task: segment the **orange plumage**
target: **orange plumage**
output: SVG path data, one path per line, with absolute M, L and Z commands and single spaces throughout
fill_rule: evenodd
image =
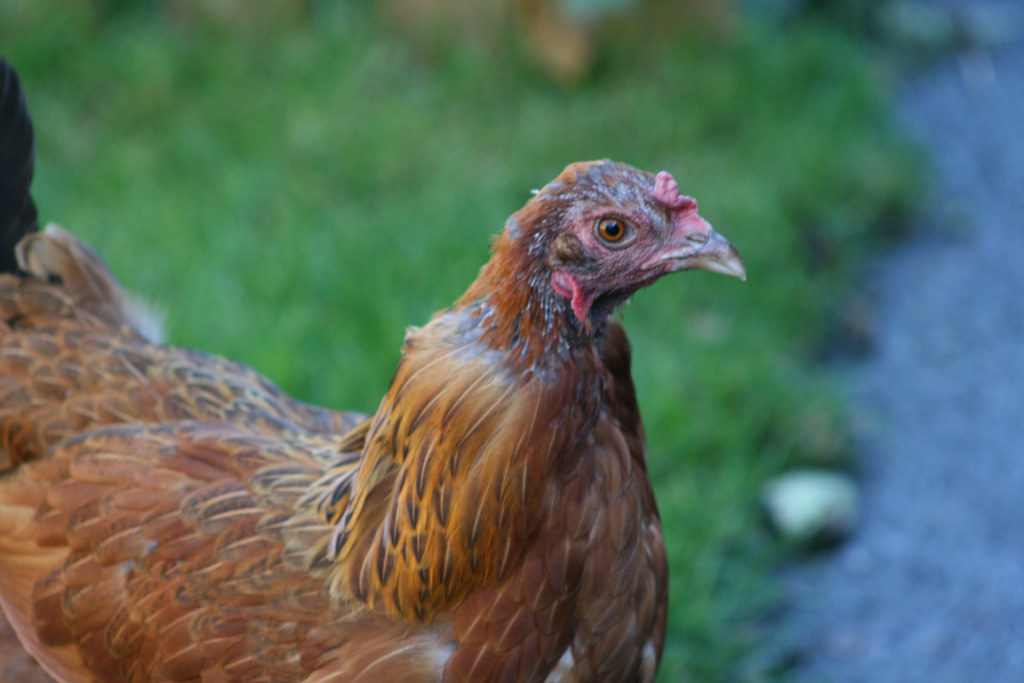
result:
M 270 680 L 349 681 L 493 680 L 652 680 L 666 632 L 667 569 L 661 528 L 647 472 L 644 438 L 630 374 L 629 344 L 612 311 L 630 294 L 668 272 L 699 267 L 742 276 L 736 252 L 702 220 L 668 174 L 653 175 L 610 161 L 571 165 L 509 220 L 480 276 L 460 300 L 408 335 L 391 385 L 374 415 L 329 411 L 297 402 L 247 367 L 195 351 L 166 347 L 148 339 L 128 299 L 98 257 L 72 235 L 55 227 L 38 233 L 23 212 L 4 229 L 25 234 L 16 250 L 21 273 L 0 275 L 0 556 L 0 605 L 27 651 L 60 680 Z M 10 649 L 0 630 L 0 656 Z

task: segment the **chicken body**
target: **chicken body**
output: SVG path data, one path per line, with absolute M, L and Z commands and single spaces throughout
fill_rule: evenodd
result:
M 668 272 L 695 267 L 742 274 L 736 253 L 697 216 L 695 203 L 679 194 L 673 180 L 607 161 L 572 165 L 510 219 L 481 275 L 460 300 L 408 335 L 392 384 L 374 415 L 328 411 L 297 402 L 247 367 L 195 351 L 165 347 L 145 338 L 125 295 L 99 259 L 71 234 L 56 228 L 27 235 L 18 245 L 21 274 L 0 275 L 0 480 L 0 604 L 25 647 L 56 678 L 69 681 L 214 680 L 403 681 L 470 680 L 652 680 L 666 633 L 667 567 L 660 523 L 648 476 L 643 432 L 630 374 L 629 343 L 611 311 L 630 294 Z
M 519 372 L 458 330 L 472 313 L 450 311 L 410 336 L 392 388 L 375 418 L 325 411 L 293 401 L 246 367 L 196 352 L 150 345 L 128 326 L 89 312 L 62 288 L 27 278 L 0 277 L 1 318 L 15 322 L 0 329 L 0 443 L 17 468 L 0 479 L 0 600 L 29 650 L 59 679 L 80 680 L 87 670 L 97 680 L 187 679 L 213 673 L 232 680 L 301 679 L 320 671 L 348 680 L 440 680 L 543 679 L 559 660 L 589 679 L 652 677 L 663 638 L 666 578 L 661 532 L 646 475 L 635 402 L 614 399 L 633 396 L 628 377 L 603 368 L 628 369 L 624 337 L 617 325 L 601 354 L 574 352 L 561 373 Z M 577 420 L 572 429 L 551 429 L 555 420 Z

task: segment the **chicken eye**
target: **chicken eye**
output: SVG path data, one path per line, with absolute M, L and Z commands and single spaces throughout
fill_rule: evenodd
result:
M 597 226 L 597 231 L 600 237 L 605 241 L 611 243 L 616 243 L 621 241 L 627 232 L 627 226 L 621 219 L 613 218 L 605 218 L 600 220 Z

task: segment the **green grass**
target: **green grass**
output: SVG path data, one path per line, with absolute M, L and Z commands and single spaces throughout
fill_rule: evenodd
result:
M 651 468 L 671 555 L 671 613 L 662 680 L 760 678 L 772 664 L 757 656 L 773 632 L 765 617 L 779 597 L 770 575 L 779 551 L 757 522 L 756 490 L 765 477 L 797 461 L 835 461 L 846 449 L 838 401 L 813 363 L 849 292 L 851 276 L 872 237 L 897 225 L 912 199 L 914 165 L 886 119 L 873 70 L 858 47 L 825 26 L 740 27 L 727 39 L 615 44 L 595 78 L 568 93 L 544 83 L 510 60 L 485 60 L 455 49 L 430 64 L 378 26 L 362 2 L 320 9 L 313 19 L 268 32 L 229 32 L 173 22 L 158 10 L 133 9 L 105 15 L 94 4 L 21 1 L 0 8 L 0 45 L 23 76 L 38 135 L 36 195 L 43 219 L 60 222 L 91 242 L 126 286 L 166 308 L 171 340 L 248 362 L 300 398 L 336 407 L 373 411 L 391 376 L 406 326 L 424 322 L 464 290 L 486 258 L 489 236 L 539 187 L 572 161 L 606 156 L 651 170 L 670 169 L 700 202 L 703 214 L 738 247 L 748 266 L 748 283 L 703 273 L 677 275 L 638 295 L 624 317 L 635 351 L 634 373 L 648 430 Z

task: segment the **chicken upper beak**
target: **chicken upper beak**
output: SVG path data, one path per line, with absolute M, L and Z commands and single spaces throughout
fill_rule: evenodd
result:
M 663 258 L 673 262 L 672 271 L 696 269 L 703 269 L 722 274 L 737 277 L 745 281 L 746 273 L 745 267 L 736 250 L 731 243 L 714 230 L 709 228 L 706 233 L 702 231 L 692 233 L 685 238 L 686 244 L 665 255 Z

